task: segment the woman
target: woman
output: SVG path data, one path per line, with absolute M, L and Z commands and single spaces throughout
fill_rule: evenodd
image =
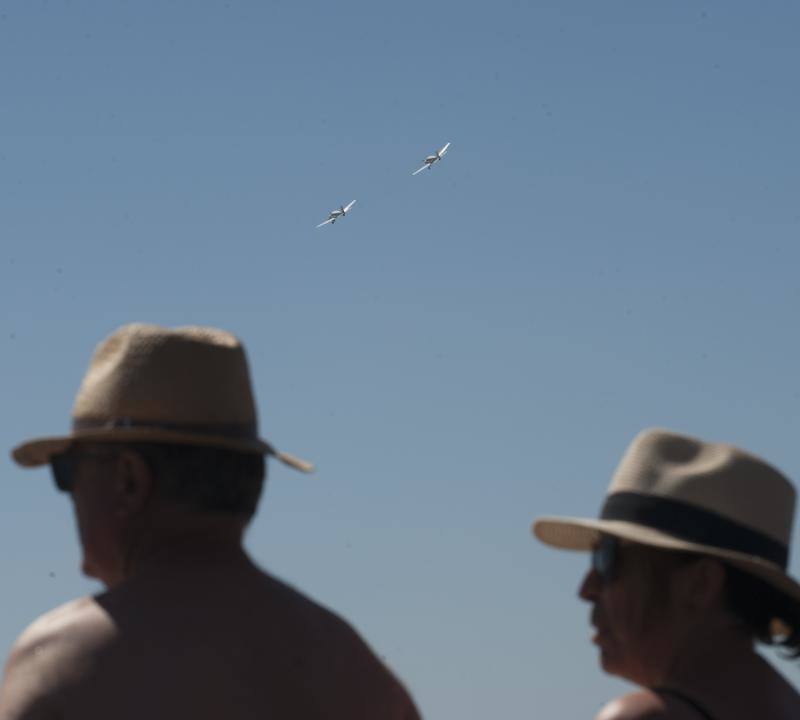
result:
M 598 720 L 642 720 L 646 718 L 737 720 L 800 718 L 800 694 L 754 649 L 754 641 L 781 645 L 789 655 L 800 656 L 800 585 L 786 574 L 795 492 L 788 480 L 761 459 L 729 445 L 710 443 L 664 430 L 646 430 L 635 439 L 617 469 L 599 519 L 541 518 L 533 525 L 537 538 L 555 547 L 591 550 L 592 562 L 578 595 L 592 605 L 591 619 L 603 669 L 640 685 L 642 689 L 612 701 L 597 715 Z

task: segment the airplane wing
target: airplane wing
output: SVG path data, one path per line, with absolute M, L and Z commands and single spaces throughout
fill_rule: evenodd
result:
M 344 212 L 348 212 L 353 205 L 355 204 L 356 200 L 354 200 L 348 204 L 344 209 Z
M 427 163 L 412 173 L 412 176 L 414 176 L 421 172 L 423 170 L 430 166 Z
M 439 151 L 439 155 L 440 157 L 444 155 L 447 151 L 450 145 L 450 142 L 449 142 Z
M 323 226 L 333 222 L 334 218 L 329 218 L 329 219 L 317 225 L 315 229 Z

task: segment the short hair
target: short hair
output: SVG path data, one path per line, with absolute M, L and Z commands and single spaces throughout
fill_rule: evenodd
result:
M 200 512 L 252 516 L 256 510 L 266 475 L 266 463 L 262 454 L 246 453 L 218 447 L 154 443 L 130 443 L 126 448 L 140 454 L 148 464 L 156 479 L 155 488 L 161 497 Z
M 791 598 L 770 584 L 751 574 L 727 563 L 723 563 L 726 571 L 726 599 L 729 610 L 737 617 L 758 641 L 785 649 L 789 657 L 796 658 L 800 657 L 800 602 Z M 785 627 L 776 627 L 776 620 Z
M 704 558 L 709 558 L 720 562 L 725 571 L 724 601 L 728 610 L 754 640 L 769 645 L 783 648 L 789 657 L 800 658 L 800 602 L 789 597 L 767 582 L 714 556 L 688 551 L 665 549 L 645 545 L 648 549 L 643 558 L 643 576 L 641 580 L 651 620 L 658 621 L 657 611 L 663 611 L 668 602 L 670 571 L 679 566 Z

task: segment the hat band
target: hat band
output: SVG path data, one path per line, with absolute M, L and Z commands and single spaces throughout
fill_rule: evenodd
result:
M 665 532 L 677 538 L 700 544 L 756 556 L 777 564 L 785 571 L 788 561 L 788 547 L 764 534 L 730 520 L 719 514 L 688 503 L 668 498 L 631 492 L 619 492 L 608 496 L 601 513 L 601 519 L 630 522 Z
M 127 417 L 120 418 L 100 419 L 85 418 L 72 420 L 73 431 L 85 431 L 118 429 L 122 430 L 131 429 L 149 429 L 185 433 L 200 436 L 221 436 L 241 440 L 258 440 L 256 422 L 243 423 L 187 424 L 136 420 Z

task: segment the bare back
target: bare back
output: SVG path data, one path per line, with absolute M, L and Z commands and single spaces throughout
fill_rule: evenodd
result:
M 345 621 L 248 563 L 233 568 L 220 565 L 148 573 L 96 598 L 81 599 L 45 615 L 22 636 L 11 656 L 0 702 L 0 720 L 50 718 L 135 720 L 162 718 L 249 720 L 272 718 L 318 719 L 323 718 L 414 720 L 419 717 L 407 693 Z

